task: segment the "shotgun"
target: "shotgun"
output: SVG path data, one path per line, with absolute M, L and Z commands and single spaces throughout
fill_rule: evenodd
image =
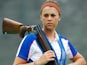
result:
M 30 33 L 31 32 L 35 31 L 35 34 L 37 34 L 37 41 L 38 41 L 40 46 L 41 46 L 44 51 L 45 52 L 49 50 L 52 50 L 51 46 L 49 44 L 49 40 L 48 42 L 47 38 L 41 28 L 40 25 L 37 25 L 25 26 L 23 24 L 13 20 L 6 18 L 4 18 L 2 26 L 3 34 L 7 33 L 8 34 L 19 34 L 22 39 L 24 37 L 26 32 Z M 51 61 L 46 64 L 47 65 L 58 65 L 57 61 L 55 60 L 53 61 Z

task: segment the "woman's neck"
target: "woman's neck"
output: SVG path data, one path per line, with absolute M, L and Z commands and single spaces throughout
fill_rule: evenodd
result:
M 43 30 L 47 37 L 50 41 L 54 41 L 55 37 L 55 30 L 49 30 L 51 31 L 47 30 Z

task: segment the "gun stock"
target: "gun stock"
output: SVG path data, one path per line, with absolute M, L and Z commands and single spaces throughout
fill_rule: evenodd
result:
M 9 34 L 19 34 L 19 35 L 22 39 L 25 35 L 26 31 L 28 31 L 28 33 L 32 31 L 34 30 L 32 29 L 36 26 L 35 25 L 29 26 L 24 26 L 23 24 L 16 21 L 12 20 L 8 18 L 4 18 L 3 20 L 2 27 L 3 34 L 6 34 L 4 33 Z
M 23 24 L 13 20 L 6 18 L 3 19 L 2 28 L 3 34 L 7 33 L 8 34 L 15 34 L 19 33 L 21 25 L 22 27 L 23 25 Z

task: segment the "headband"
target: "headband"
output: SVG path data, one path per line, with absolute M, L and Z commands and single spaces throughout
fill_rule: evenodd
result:
M 60 11 L 60 6 L 56 3 L 52 1 L 48 1 L 44 3 L 43 4 L 41 7 L 41 12 L 43 9 L 44 8 L 47 6 L 50 6 L 56 8 L 59 13 L 60 16 L 61 9 Z

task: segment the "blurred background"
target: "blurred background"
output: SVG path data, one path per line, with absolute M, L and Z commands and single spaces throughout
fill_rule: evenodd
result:
M 3 35 L 2 30 L 2 22 L 4 17 L 9 18 L 16 21 L 23 23 L 25 25 L 30 25 L 41 24 L 40 17 L 39 18 L 40 13 L 39 12 L 41 4 L 46 0 L 0 0 L 0 65 L 12 65 L 13 62 L 19 45 L 22 39 L 20 38 L 18 34 L 13 34 Z M 86 30 L 87 24 L 87 0 L 60 0 L 59 3 L 61 7 L 62 11 L 61 21 L 58 26 L 57 29 L 57 31 L 58 33 L 63 35 L 67 37 L 73 44 L 78 51 L 85 57 L 85 58 L 87 62 L 87 48 L 86 50 L 87 46 L 87 28 Z

